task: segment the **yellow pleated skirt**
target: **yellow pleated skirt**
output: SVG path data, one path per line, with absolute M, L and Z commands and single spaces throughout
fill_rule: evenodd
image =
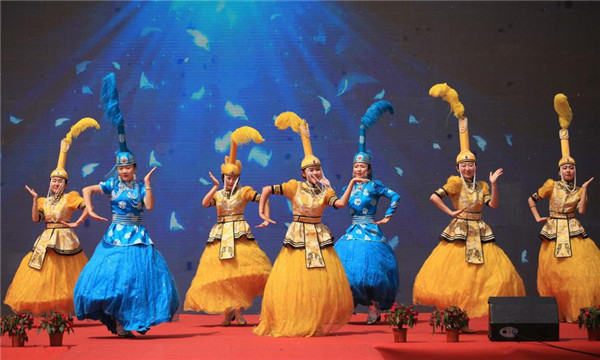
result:
M 418 304 L 433 306 L 440 310 L 452 305 L 456 305 L 467 311 L 469 317 L 480 317 L 489 313 L 488 298 L 494 296 L 525 296 L 525 288 L 522 280 L 512 263 L 503 250 L 494 243 L 483 243 L 484 264 L 480 265 L 469 264 L 465 260 L 465 243 L 460 241 L 451 242 L 441 241 L 423 265 L 416 277 L 413 290 L 413 303 Z
M 184 310 L 202 312 L 213 314 L 220 314 L 238 308 L 248 308 L 252 306 L 254 297 L 262 295 L 269 275 L 271 271 L 271 263 L 269 259 L 254 240 L 247 240 L 245 236 L 235 241 L 235 258 L 226 260 L 219 260 L 219 254 L 220 242 L 216 241 L 207 244 L 199 262 L 198 268 L 185 297 Z
M 306 269 L 305 250 L 283 247 L 276 260 L 266 286 L 263 298 L 259 325 L 254 330 L 254 334 L 278 337 L 303 337 L 323 335 L 336 331 L 348 322 L 352 314 L 354 306 L 352 295 L 347 277 L 343 267 L 333 247 L 328 247 L 321 249 L 326 268 Z
M 4 303 L 10 307 L 14 312 L 31 312 L 35 315 L 57 311 L 74 315 L 73 290 L 81 272 L 88 260 L 83 251 L 73 255 L 60 255 L 48 248 L 42 269 L 38 270 L 28 266 L 32 253 L 30 252 L 23 258 L 7 291 Z
M 571 239 L 572 257 L 566 258 L 554 258 L 555 241 L 543 240 L 540 249 L 538 263 L 537 286 L 540 296 L 553 296 L 557 299 L 560 321 L 576 322 L 580 308 L 600 305 L 600 251 L 592 239 L 579 236 Z

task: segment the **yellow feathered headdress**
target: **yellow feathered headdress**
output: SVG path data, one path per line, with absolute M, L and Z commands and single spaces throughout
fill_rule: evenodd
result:
M 68 174 L 65 169 L 67 154 L 73 139 L 77 137 L 80 133 L 87 129 L 91 127 L 98 129 L 100 129 L 100 125 L 92 118 L 87 117 L 80 120 L 75 124 L 61 141 L 61 146 L 58 160 L 57 167 L 51 174 L 50 177 L 59 177 L 68 180 Z
M 459 100 L 458 93 L 452 88 L 445 83 L 437 84 L 432 87 L 429 92 L 430 96 L 435 97 L 441 97 L 444 101 L 448 102 L 454 115 L 458 119 L 460 146 L 461 150 L 456 159 L 456 164 L 463 162 L 472 162 L 476 161 L 475 155 L 470 151 L 469 146 L 468 119 L 464 115 L 465 109 L 463 105 Z
M 567 98 L 564 94 L 560 93 L 554 96 L 554 107 L 556 112 L 559 116 L 559 122 L 561 129 L 559 132 L 559 136 L 561 143 L 561 147 L 562 157 L 559 161 L 558 166 L 560 167 L 565 164 L 571 164 L 575 165 L 575 161 L 570 155 L 569 137 L 568 128 L 569 127 L 573 117 L 573 113 L 569 105 Z
M 298 133 L 301 137 L 304 153 L 304 157 L 301 163 L 301 170 L 311 166 L 321 166 L 321 162 L 313 153 L 310 138 L 308 123 L 293 112 L 283 112 L 275 118 L 275 125 L 279 130 L 284 130 L 291 127 L 294 132 Z
M 231 138 L 230 155 L 225 157 L 225 161 L 221 166 L 221 173 L 225 175 L 234 176 L 239 176 L 241 173 L 242 164 L 237 158 L 237 147 L 240 145 L 246 144 L 252 141 L 258 144 L 264 142 L 264 140 L 260 133 L 254 128 L 248 126 L 244 126 L 237 129 L 232 133 Z

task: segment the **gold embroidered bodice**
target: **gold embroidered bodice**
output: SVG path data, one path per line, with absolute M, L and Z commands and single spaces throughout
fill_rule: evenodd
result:
M 231 215 L 237 215 L 244 214 L 246 203 L 253 201 L 258 202 L 261 196 L 249 186 L 245 186 L 237 191 L 230 195 L 230 191 L 222 189 L 214 194 L 212 203 L 216 208 L 218 216 Z
M 549 209 L 551 212 L 564 213 L 574 213 L 577 209 L 578 204 L 581 199 L 581 195 L 582 189 L 578 188 L 573 193 L 569 192 L 565 185 L 560 181 L 554 181 L 554 183 L 549 201 Z

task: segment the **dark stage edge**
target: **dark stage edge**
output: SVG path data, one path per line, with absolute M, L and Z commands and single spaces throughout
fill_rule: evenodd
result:
M 353 315 L 352 321 L 334 335 L 308 338 L 274 338 L 254 336 L 251 329 L 258 323 L 258 315 L 246 315 L 249 325 L 243 327 L 234 325 L 226 328 L 219 326 L 222 316 L 182 314 L 177 322 L 162 324 L 151 329 L 146 335 L 131 339 L 118 338 L 110 334 L 103 326 L 96 322 L 77 321 L 75 334 L 65 335 L 63 347 L 49 347 L 47 333 L 37 334 L 35 330 L 31 332 L 29 341 L 24 348 L 12 348 L 8 336 L 2 336 L 0 352 L 3 360 L 16 359 L 187 359 L 205 358 L 210 359 L 250 358 L 265 359 L 279 358 L 292 359 L 400 359 L 466 359 L 470 358 L 489 359 L 551 359 L 594 358 L 589 353 L 596 353 L 600 358 L 600 342 L 589 342 L 585 331 L 578 328 L 577 324 L 560 324 L 560 341 L 545 344 L 534 342 L 490 342 L 487 337 L 488 317 L 471 319 L 471 328 L 477 331 L 473 334 L 461 334 L 460 343 L 446 343 L 444 333 L 432 333 L 428 322 L 429 314 L 420 314 L 420 320 L 416 327 L 408 330 L 408 343 L 394 344 L 391 328 L 385 324 L 370 326 L 364 324 L 366 314 Z

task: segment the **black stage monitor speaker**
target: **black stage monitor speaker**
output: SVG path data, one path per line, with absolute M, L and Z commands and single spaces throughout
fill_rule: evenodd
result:
M 559 324 L 557 304 L 555 297 L 491 297 L 488 299 L 489 307 L 489 331 L 488 336 L 491 341 L 559 341 Z

